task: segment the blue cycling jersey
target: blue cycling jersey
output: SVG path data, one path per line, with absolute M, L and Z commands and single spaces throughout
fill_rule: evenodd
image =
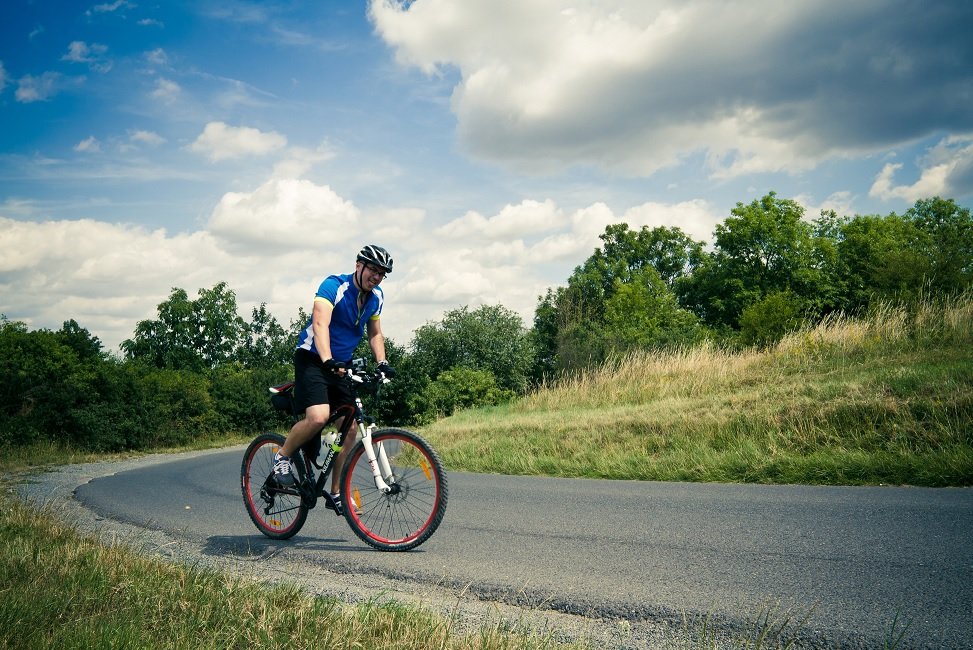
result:
M 327 301 L 333 308 L 329 332 L 332 357 L 340 361 L 350 361 L 355 349 L 361 340 L 368 320 L 379 320 L 384 302 L 384 295 L 380 287 L 375 287 L 359 311 L 358 302 L 360 292 L 353 281 L 353 274 L 328 276 L 320 285 L 315 296 L 315 301 L 322 300 Z M 296 347 L 317 354 L 311 321 L 307 326 L 301 333 Z

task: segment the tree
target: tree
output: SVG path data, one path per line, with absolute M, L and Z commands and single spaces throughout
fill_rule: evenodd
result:
M 250 368 L 266 368 L 289 364 L 293 358 L 295 343 L 295 338 L 281 326 L 274 316 L 267 310 L 265 302 L 252 309 L 251 321 L 244 324 L 240 345 L 236 352 L 236 358 L 244 366 Z
M 225 282 L 220 282 L 210 290 L 200 289 L 196 300 L 190 300 L 184 289 L 174 288 L 168 300 L 158 305 L 158 320 L 142 320 L 137 324 L 133 338 L 123 341 L 120 347 L 129 359 L 143 360 L 157 367 L 196 370 L 213 368 L 232 359 L 242 340 L 245 323 L 237 312 L 235 293 L 228 289 Z
M 535 368 L 535 377 L 599 363 L 609 354 L 632 347 L 668 345 L 697 338 L 701 332 L 694 316 L 679 307 L 673 292 L 675 287 L 693 272 L 706 258 L 702 242 L 694 241 L 678 228 L 646 227 L 633 232 L 626 223 L 608 225 L 600 238 L 603 243 L 585 262 L 574 270 L 566 286 L 555 291 L 550 290 L 539 301 L 535 312 L 534 329 L 538 352 L 538 364 Z
M 846 305 L 851 312 L 865 310 L 874 300 L 910 300 L 922 291 L 925 280 L 932 273 L 932 263 L 929 255 L 932 246 L 929 236 L 911 220 L 893 213 L 885 217 L 874 215 L 856 216 L 841 227 L 841 239 L 838 244 L 838 252 L 846 277 Z
M 521 393 L 527 388 L 529 372 L 534 362 L 533 340 L 528 334 L 519 315 L 499 305 L 494 306 L 484 305 L 472 311 L 464 307 L 447 312 L 441 322 L 423 325 L 416 330 L 412 344 L 412 355 L 417 367 L 433 382 L 442 372 L 459 367 L 492 372 L 500 389 Z
M 800 302 L 802 310 L 825 303 L 819 297 L 830 289 L 832 278 L 825 265 L 825 254 L 819 250 L 812 225 L 803 220 L 803 208 L 793 200 L 779 199 L 773 191 L 747 205 L 738 203 L 726 220 L 716 228 L 713 254 L 704 257 L 692 277 L 678 284 L 681 302 L 703 318 L 712 327 L 739 328 L 741 315 L 744 309 L 773 293 L 789 292 Z
M 973 218 L 969 209 L 960 207 L 951 199 L 947 200 L 937 197 L 919 200 L 906 212 L 905 217 L 927 236 L 931 247 L 928 251 L 929 264 L 927 281 L 930 289 L 938 293 L 950 294 L 962 291 L 973 284 Z
M 645 225 L 638 231 L 631 231 L 625 223 L 607 226 L 604 234 L 600 237 L 604 243 L 601 250 L 596 250 L 594 257 L 603 257 L 608 268 L 614 267 L 616 279 L 624 283 L 647 267 L 654 269 L 666 286 L 672 288 L 679 278 L 689 274 L 701 262 L 703 254 L 703 243 L 692 239 L 679 228 L 658 227 L 650 229 Z
M 653 267 L 645 267 L 627 283 L 619 283 L 611 298 L 606 302 L 603 334 L 607 340 L 610 353 L 624 353 L 634 349 L 670 346 L 682 346 L 697 343 L 706 336 L 697 316 L 679 306 L 675 295 Z
M 90 334 L 88 330 L 82 327 L 72 318 L 63 322 L 62 328 L 56 332 L 59 339 L 65 344 L 72 348 L 82 360 L 102 358 L 103 354 L 102 350 L 103 346 L 99 338 Z

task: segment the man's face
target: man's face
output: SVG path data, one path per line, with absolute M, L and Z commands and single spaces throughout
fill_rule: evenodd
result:
M 376 287 L 384 279 L 386 272 L 381 268 L 369 263 L 363 262 L 357 263 L 362 270 L 360 276 L 362 285 L 361 290 L 370 291 Z

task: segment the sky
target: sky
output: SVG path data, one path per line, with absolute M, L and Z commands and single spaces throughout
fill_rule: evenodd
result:
M 677 227 L 707 244 L 733 208 L 773 192 L 802 204 L 808 220 L 831 208 L 841 215 L 903 213 L 919 199 L 940 196 L 973 207 L 973 3 L 962 0 L 453 0 L 107 1 L 5 0 L 0 7 L 0 314 L 34 328 L 56 329 L 73 318 L 112 351 L 178 287 L 192 296 L 223 281 L 234 291 L 243 318 L 263 302 L 286 328 L 328 274 L 352 272 L 356 251 L 369 242 L 387 247 L 396 262 L 385 282 L 384 332 L 405 347 L 417 328 L 459 308 L 502 304 L 531 324 L 539 296 L 560 285 L 593 253 L 607 224 Z

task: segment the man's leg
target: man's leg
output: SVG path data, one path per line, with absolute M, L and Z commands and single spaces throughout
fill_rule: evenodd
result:
M 335 460 L 332 472 L 332 479 L 331 494 L 339 494 L 340 490 L 340 476 L 348 455 L 354 447 L 357 440 L 357 423 L 353 421 L 346 440 L 341 450 Z
M 296 422 L 289 432 L 280 453 L 289 458 L 306 442 L 322 429 L 330 414 L 329 404 L 310 405 L 305 412 L 305 418 Z
M 330 409 L 328 403 L 309 406 L 305 412 L 305 418 L 294 425 L 288 434 L 283 445 L 274 457 L 274 473 L 277 483 L 284 488 L 297 484 L 293 473 L 291 459 L 298 449 L 315 435 L 322 428 L 328 417 Z

